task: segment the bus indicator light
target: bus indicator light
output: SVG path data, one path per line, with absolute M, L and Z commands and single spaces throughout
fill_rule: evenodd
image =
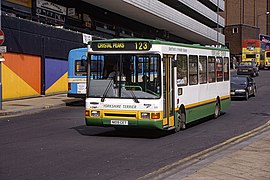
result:
M 85 116 L 90 116 L 90 113 L 87 109 L 85 112 Z
M 151 119 L 159 119 L 160 117 L 160 113 L 151 113 Z

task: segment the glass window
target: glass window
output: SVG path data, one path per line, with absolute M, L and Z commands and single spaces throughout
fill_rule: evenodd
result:
M 90 75 L 91 78 L 103 78 L 104 74 L 103 70 L 104 64 L 104 56 L 100 55 L 91 55 L 91 61 L 90 70 L 91 74 Z
M 211 83 L 216 81 L 215 65 L 215 57 L 208 57 L 208 82 Z
M 177 85 L 179 86 L 183 86 L 187 85 L 188 81 L 188 76 L 187 72 L 188 72 L 187 60 L 187 56 L 185 55 L 177 55 Z
M 217 80 L 218 82 L 223 81 L 223 58 L 221 57 L 217 57 L 216 60 L 216 72 Z
M 205 56 L 199 56 L 199 76 L 200 84 L 202 84 L 207 83 L 207 57 Z
M 85 60 L 75 60 L 75 75 L 78 76 L 86 76 L 87 65 L 87 61 Z
M 224 59 L 224 68 L 223 66 L 224 70 L 224 81 L 228 81 L 229 79 L 229 59 L 230 58 L 226 57 Z
M 190 85 L 194 85 L 198 84 L 198 57 L 193 55 L 190 55 L 189 58 L 189 83 Z
M 90 64 L 91 70 L 90 75 L 88 94 L 89 97 L 116 98 L 129 98 L 135 101 L 140 98 L 145 99 L 160 98 L 161 94 L 161 71 L 161 59 L 159 55 L 153 54 L 148 54 L 144 55 L 138 54 L 101 54 L 99 55 L 91 55 L 93 56 L 97 56 L 97 58 L 91 58 Z

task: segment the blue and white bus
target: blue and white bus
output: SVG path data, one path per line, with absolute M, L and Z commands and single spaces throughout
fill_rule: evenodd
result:
M 73 49 L 69 52 L 68 63 L 68 97 L 83 98 L 85 98 L 86 94 L 86 85 L 87 65 L 87 48 L 76 48 L 78 49 Z M 99 66 L 100 63 L 101 65 L 103 60 L 104 62 L 104 56 L 91 56 L 91 59 L 93 62 L 91 66 L 91 73 L 92 71 L 94 77 L 99 68 L 104 68 Z M 99 75 L 99 78 L 102 78 L 103 75 Z
M 86 68 L 87 62 L 86 64 L 87 56 L 87 48 L 76 48 L 78 49 L 74 49 L 70 50 L 68 58 L 68 97 L 85 98 L 86 92 Z

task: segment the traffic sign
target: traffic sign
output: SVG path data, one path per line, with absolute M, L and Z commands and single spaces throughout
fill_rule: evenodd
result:
M 0 44 L 1 46 L 4 42 L 4 33 L 1 29 L 0 31 Z

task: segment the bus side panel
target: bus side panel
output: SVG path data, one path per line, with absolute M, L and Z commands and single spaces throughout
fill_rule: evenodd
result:
M 224 98 L 226 99 L 221 99 L 221 103 L 220 101 L 221 105 L 221 111 L 223 111 L 229 108 L 229 107 L 231 103 L 231 99 L 229 98 Z
M 216 106 L 216 102 L 215 101 L 207 104 L 192 107 L 188 109 L 186 109 L 186 122 L 189 123 L 195 121 L 204 117 L 206 117 L 214 114 L 215 106 Z M 221 107 L 221 111 L 228 109 L 230 105 L 230 98 L 225 98 L 227 99 L 222 99 L 220 103 Z
M 186 109 L 186 123 L 189 123 L 195 121 L 204 117 L 206 117 L 214 114 L 214 112 L 216 103 L 215 101 L 213 102 L 201 105 L 191 107 L 191 108 Z

